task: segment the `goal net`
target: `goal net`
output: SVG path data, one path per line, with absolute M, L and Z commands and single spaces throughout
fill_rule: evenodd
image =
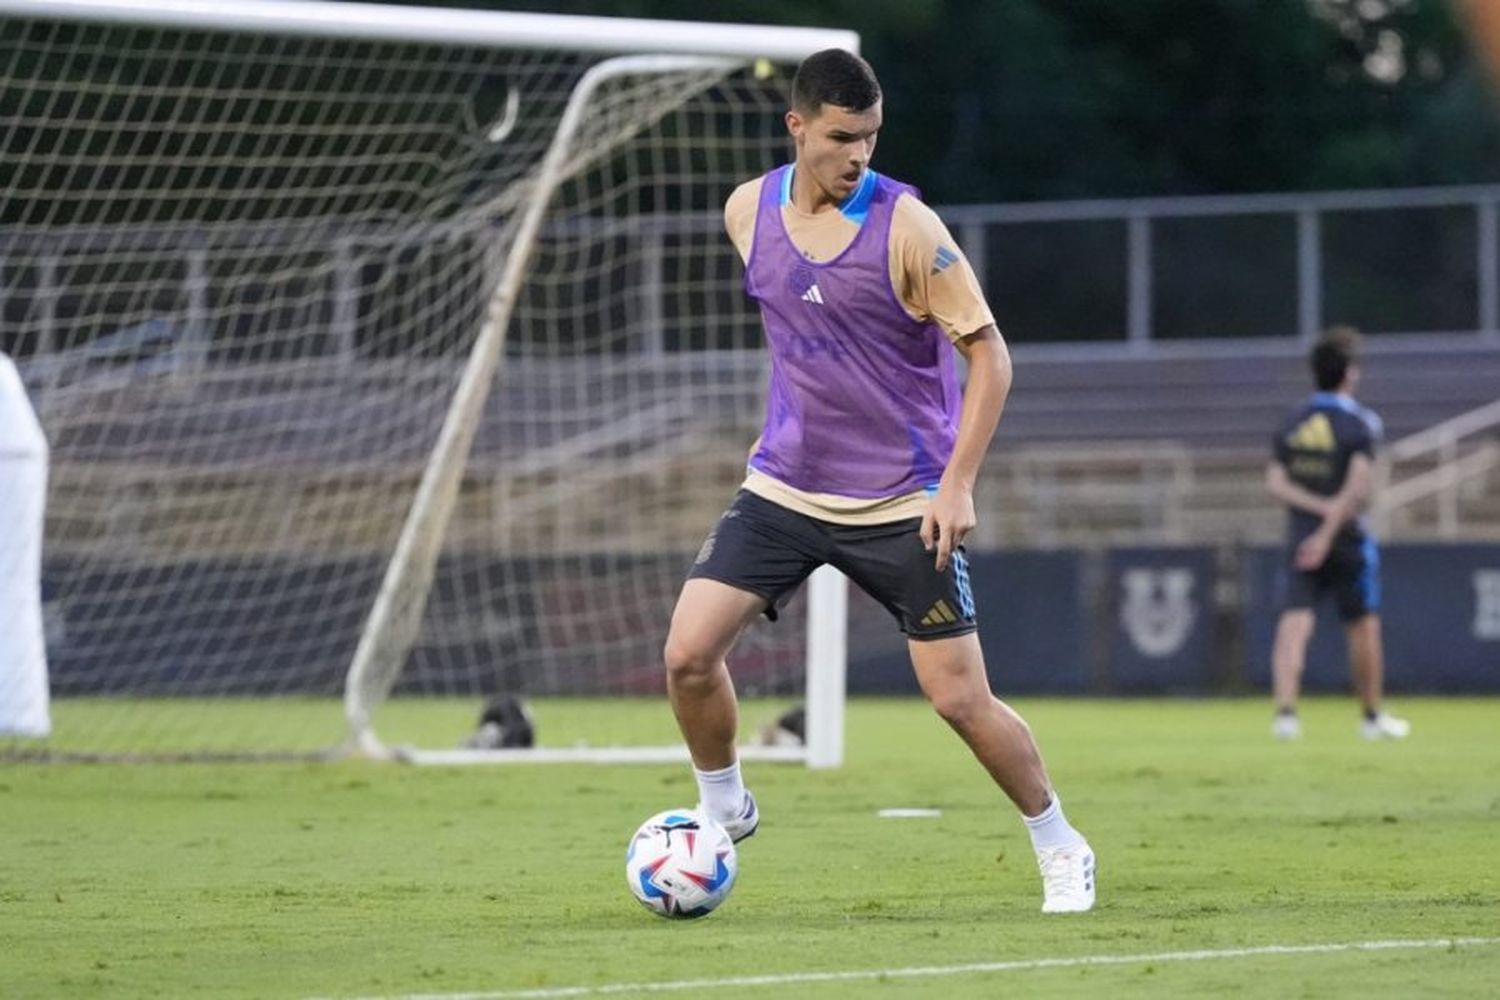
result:
M 854 42 L 848 33 L 328 4 L 240 4 L 0 0 L 0 348 L 16 359 L 52 449 L 43 584 L 54 732 L 44 744 L 0 744 L 0 751 L 139 756 L 330 754 L 347 745 L 350 723 L 366 750 L 401 743 L 450 748 L 468 736 L 487 697 L 508 692 L 558 707 L 538 720 L 540 742 L 675 742 L 659 655 L 675 594 L 702 538 L 733 492 L 758 425 L 765 377 L 758 320 L 740 292 L 738 259 L 722 232 L 720 205 L 731 187 L 786 157 L 781 117 L 789 68 L 811 50 Z M 805 686 L 805 610 L 774 627 L 751 629 L 734 664 L 743 691 L 800 698 Z M 632 694 L 659 704 L 645 725 L 618 707 Z

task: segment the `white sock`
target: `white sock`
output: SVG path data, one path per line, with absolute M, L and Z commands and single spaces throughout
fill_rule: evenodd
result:
M 1039 850 L 1073 846 L 1084 842 L 1083 836 L 1069 824 L 1063 813 L 1059 798 L 1054 794 L 1048 807 L 1036 817 L 1022 817 L 1030 833 L 1034 849 Z
M 704 771 L 693 768 L 700 792 L 700 801 L 711 817 L 717 820 L 731 819 L 738 816 L 744 804 L 745 790 L 738 760 L 727 767 L 719 770 Z

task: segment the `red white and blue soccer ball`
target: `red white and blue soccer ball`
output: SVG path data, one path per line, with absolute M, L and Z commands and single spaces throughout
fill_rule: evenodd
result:
M 690 809 L 674 809 L 658 813 L 641 824 L 629 843 L 626 854 L 626 878 L 632 893 L 641 904 L 654 913 L 669 918 L 695 918 L 705 916 L 723 903 L 733 888 L 738 870 L 735 846 L 724 828 L 701 812 Z

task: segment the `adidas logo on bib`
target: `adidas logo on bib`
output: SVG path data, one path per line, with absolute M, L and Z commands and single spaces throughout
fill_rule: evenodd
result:
M 811 284 L 801 296 L 801 300 L 821 305 L 825 303 L 819 288 L 816 284 Z

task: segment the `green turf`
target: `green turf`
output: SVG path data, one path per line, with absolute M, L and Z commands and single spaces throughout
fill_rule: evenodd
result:
M 1310 703 L 1301 744 L 1273 743 L 1262 702 L 1018 702 L 1037 732 L 1069 812 L 1099 853 L 1100 905 L 1092 915 L 1042 918 L 1033 860 L 1023 829 L 952 735 L 915 701 L 855 702 L 849 715 L 849 765 L 835 773 L 761 764 L 750 772 L 766 819 L 759 835 L 742 846 L 737 892 L 719 912 L 697 923 L 667 923 L 640 910 L 623 885 L 623 845 L 641 818 L 696 797 L 682 767 L 422 769 L 365 763 L 110 766 L 10 764 L 0 770 L 0 997 L 340 997 L 512 989 L 1332 942 L 1500 935 L 1500 743 L 1496 701 L 1402 701 L 1415 733 L 1405 745 L 1361 743 L 1348 701 Z M 1258 957 L 1214 961 L 1021 970 L 946 977 L 716 990 L 717 997 L 1268 996 L 1494 996 L 1500 988 L 1500 945 L 1444 950 Z M 624 735 L 671 731 L 659 702 L 539 706 L 545 736 L 606 714 Z M 429 724 L 406 705 L 402 729 L 441 732 L 461 717 L 452 705 Z M 879 807 L 940 807 L 939 819 L 879 820 Z M 770 712 L 747 707 L 747 725 Z

